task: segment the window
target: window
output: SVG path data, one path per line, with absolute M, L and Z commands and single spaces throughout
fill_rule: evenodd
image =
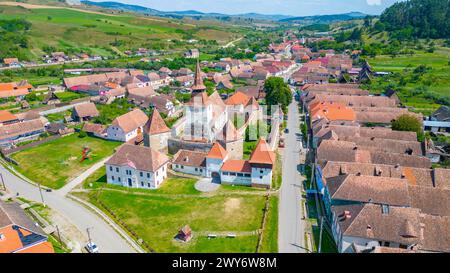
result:
M 232 176 L 236 176 L 236 173 L 232 172 L 229 174 Z
M 400 244 L 399 247 L 399 248 L 406 249 L 407 249 L 407 245 Z
M 144 187 L 144 182 L 141 182 L 141 186 Z
M 198 168 L 195 168 L 195 171 L 198 171 Z
M 132 184 L 132 181 L 129 177 L 128 179 L 128 184 L 131 188 Z
M 150 173 L 147 173 L 147 178 L 150 178 Z
M 110 171 L 113 171 L 113 167 L 111 166 L 109 167 Z
M 181 165 L 181 169 L 184 169 L 184 167 L 185 166 Z
M 140 177 L 143 177 L 143 172 L 140 172 Z
M 243 177 L 243 174 L 241 173 L 237 173 L 238 178 L 239 177 Z
M 223 172 L 223 175 L 227 175 L 228 177 L 229 173 L 227 172 Z
M 247 173 L 243 175 L 246 177 L 251 177 L 251 175 Z
M 203 172 L 203 169 L 200 169 L 200 172 Z
M 262 168 L 260 171 L 261 175 L 263 172 Z
M 263 176 L 260 176 L 260 179 L 263 179 Z
M 118 177 L 118 181 L 121 182 L 121 177 Z
M 389 214 L 389 205 L 385 204 L 380 205 L 382 206 L 382 214 L 386 214 L 385 215 Z
M 387 247 L 391 246 L 390 245 L 390 242 L 384 242 L 384 246 Z
M 114 182 L 115 177 L 113 176 L 111 178 Z
M 179 168 L 179 165 L 177 164 L 174 166 L 177 168 Z
M 150 189 L 151 185 L 151 184 L 149 183 L 147 184 Z
M 119 172 L 119 168 L 117 166 L 116 168 L 116 172 Z

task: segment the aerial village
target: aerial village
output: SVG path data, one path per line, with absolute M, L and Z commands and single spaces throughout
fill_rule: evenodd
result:
M 209 183 L 272 189 L 277 150 L 292 149 L 285 140 L 290 133 L 286 126 L 286 118 L 296 118 L 278 108 L 273 112 L 265 103 L 265 80 L 271 77 L 280 77 L 289 84 L 302 124 L 302 148 L 297 155 L 304 165 L 311 165 L 311 185 L 307 191 L 308 198 L 317 198 L 322 223 L 332 236 L 338 252 L 366 253 L 411 252 L 450 252 L 450 169 L 431 167 L 449 156 L 425 140 L 419 141 L 416 132 L 396 131 L 391 128 L 391 122 L 406 114 L 419 120 L 426 131 L 448 131 L 450 111 L 444 106 L 427 118 L 402 106 L 394 90 L 374 96 L 359 85 L 375 77 L 383 77 L 386 72 L 373 70 L 368 62 L 359 67 L 353 66 L 361 51 L 337 54 L 332 50 L 312 51 L 306 44 L 333 37 L 303 38 L 287 32 L 284 42 L 270 45 L 266 53 L 258 53 L 252 61 L 224 58 L 217 62 L 200 61 L 198 49 L 190 49 L 183 57 L 196 59 L 195 72 L 188 68 L 173 70 L 163 67 L 157 71 L 112 68 L 68 69 L 61 85 L 49 85 L 46 90 L 33 87 L 25 80 L 0 84 L 0 98 L 13 98 L 22 105 L 19 111 L 0 110 L 0 143 L 3 159 L 13 166 L 18 164 L 14 154 L 30 147 L 51 146 L 54 139 L 85 135 L 117 144 L 113 153 L 103 161 L 107 183 L 128 188 L 154 190 L 164 185 L 171 174 L 208 179 Z M 0 227 L 2 236 L 14 236 L 11 225 L 34 235 L 35 247 L 42 251 L 54 251 L 45 241 L 45 233 L 21 217 L 12 217 Z M 252 150 L 246 151 L 246 130 L 259 122 L 269 124 L 267 132 L 256 133 Z M 83 160 L 88 160 L 97 147 L 91 146 L 78 151 Z M 45 97 L 39 105 L 26 99 L 28 94 L 38 92 Z M 101 112 L 112 108 L 120 110 L 121 114 L 109 119 Z M 56 53 L 44 59 L 49 62 L 62 61 L 66 56 Z M 0 213 L 19 209 L 2 202 Z M 16 236 L 20 246 L 13 249 L 29 249 L 22 237 Z M 190 236 L 190 226 L 180 229 L 183 239 Z M 64 100 L 62 95 L 68 93 L 81 95 L 72 100 Z M 17 60 L 5 60 L 11 66 L 17 65 Z M 213 88 L 207 88 L 205 81 L 213 83 Z M 183 102 L 177 93 L 188 96 Z M 213 72 L 202 72 L 206 68 Z

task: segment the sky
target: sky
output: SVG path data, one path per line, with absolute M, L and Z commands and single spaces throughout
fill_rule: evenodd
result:
M 303 16 L 329 14 L 336 14 L 357 11 L 368 14 L 379 15 L 385 8 L 400 0 L 90 0 L 95 2 L 110 1 L 114 1 L 129 4 L 135 4 L 163 11 L 197 10 L 203 12 L 214 12 L 228 14 L 235 14 L 248 13 L 252 12 L 266 14 L 278 14 L 298 16 Z

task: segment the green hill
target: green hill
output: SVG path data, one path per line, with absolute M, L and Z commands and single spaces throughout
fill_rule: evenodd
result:
M 52 6 L 34 6 L 26 4 L 19 6 L 4 5 L 0 1 L 0 20 L 5 21 L 13 19 L 23 19 L 32 24 L 30 28 L 16 35 L 24 34 L 26 42 L 16 42 L 17 50 L 13 51 L 22 60 L 37 60 L 47 51 L 62 51 L 69 53 L 85 52 L 105 56 L 116 54 L 117 48 L 121 51 L 136 49 L 142 47 L 158 50 L 163 49 L 183 49 L 195 46 L 181 40 L 183 39 L 214 40 L 221 44 L 241 36 L 240 29 L 232 27 L 216 25 L 209 26 L 206 22 L 196 24 L 187 21 L 150 17 L 139 16 L 131 13 L 109 14 L 93 11 L 83 10 Z M 0 27 L 0 31 L 4 33 L 8 31 Z

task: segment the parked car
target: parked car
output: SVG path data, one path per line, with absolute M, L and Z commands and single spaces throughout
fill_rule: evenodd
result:
M 99 253 L 99 250 L 97 246 L 94 242 L 91 241 L 87 243 L 85 247 L 88 252 L 91 253 Z

